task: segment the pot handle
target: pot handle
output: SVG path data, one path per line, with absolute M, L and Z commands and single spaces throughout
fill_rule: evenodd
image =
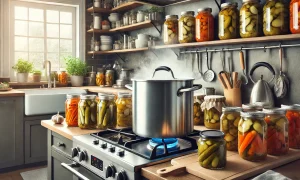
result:
M 180 88 L 177 92 L 177 96 L 181 96 L 183 93 L 188 92 L 194 91 L 198 90 L 202 88 L 202 85 L 198 84 L 194 84 L 193 87 L 189 88 Z
M 125 87 L 130 90 L 133 90 L 132 85 L 133 84 L 126 84 Z
M 250 71 L 249 75 L 250 79 L 253 83 L 257 83 L 252 79 L 253 72 L 259 67 L 263 67 L 261 66 L 268 68 L 271 72 L 273 75 L 272 79 L 268 82 L 271 83 L 275 77 L 275 71 L 271 65 L 269 63 L 265 62 L 256 62 L 258 63 L 254 64 Z
M 173 71 L 171 70 L 172 69 L 166 66 L 158 66 L 160 67 L 156 68 L 153 74 L 152 79 L 154 77 L 156 72 L 159 71 L 163 70 L 166 71 L 170 72 L 173 78 L 174 79 L 175 79 Z

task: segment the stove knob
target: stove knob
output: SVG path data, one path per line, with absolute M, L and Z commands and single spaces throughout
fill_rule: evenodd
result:
M 117 180 L 127 180 L 127 176 L 125 171 L 123 170 L 122 170 L 118 173 L 117 174 Z
M 100 144 L 99 143 L 99 140 L 95 139 L 94 141 L 93 139 L 93 144 L 96 145 Z
M 106 147 L 107 149 L 107 143 L 102 142 L 104 143 L 101 144 L 101 148 L 105 149 Z
M 121 149 L 119 149 L 117 153 L 119 157 L 120 155 L 120 157 L 124 156 L 125 151 Z
M 110 146 L 108 150 L 110 151 L 108 152 L 114 153 L 115 151 L 115 147 L 111 146 Z
M 112 165 L 110 165 L 105 168 L 106 170 L 106 178 L 113 177 L 114 177 L 114 176 L 116 172 L 115 167 Z
M 72 153 L 72 158 L 76 157 L 77 156 L 79 152 L 78 148 L 72 148 L 71 151 L 72 151 L 71 155 Z
M 79 152 L 79 162 L 87 160 L 88 156 L 87 157 L 87 152 L 86 151 L 83 151 Z

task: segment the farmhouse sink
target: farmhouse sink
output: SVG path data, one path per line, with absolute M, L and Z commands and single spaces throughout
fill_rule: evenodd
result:
M 55 88 L 51 89 L 26 89 L 22 90 L 25 94 L 25 115 L 29 116 L 36 115 L 44 115 L 53 114 L 59 112 L 63 113 L 65 112 L 65 108 L 66 94 L 86 94 L 86 91 L 82 89 L 78 88 Z

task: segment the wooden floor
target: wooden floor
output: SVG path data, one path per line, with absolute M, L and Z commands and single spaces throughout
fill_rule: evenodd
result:
M 40 166 L 36 167 L 28 168 L 18 170 L 5 173 L 0 173 L 0 180 L 23 180 L 22 175 L 21 177 L 20 173 L 24 172 L 38 169 L 48 167 L 46 166 Z

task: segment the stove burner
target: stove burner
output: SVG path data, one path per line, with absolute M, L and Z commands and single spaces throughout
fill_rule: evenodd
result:
M 157 146 L 157 150 L 162 151 L 160 150 L 164 150 L 164 147 L 166 144 L 168 151 L 173 151 L 179 149 L 178 141 L 177 138 L 168 138 L 164 139 L 158 138 L 153 138 L 149 140 L 148 149 L 152 150 L 153 149 Z

